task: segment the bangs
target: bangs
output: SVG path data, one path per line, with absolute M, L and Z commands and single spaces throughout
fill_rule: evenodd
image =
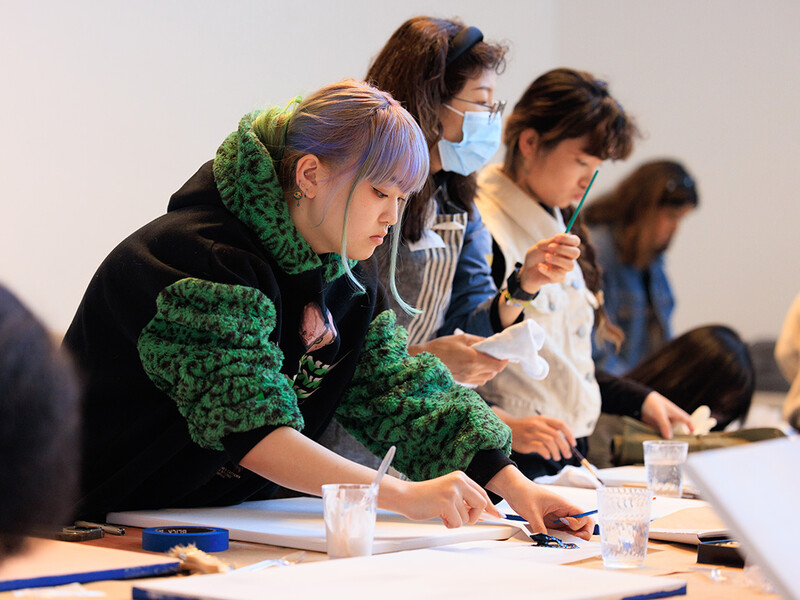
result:
M 589 139 L 586 152 L 591 155 L 604 159 L 621 160 L 627 158 L 633 150 L 633 132 L 630 120 L 625 114 L 622 108 L 612 98 L 605 98 L 593 115 L 588 115 L 587 118 L 595 122 L 589 134 Z
M 422 132 L 411 116 L 398 106 L 391 105 L 375 112 L 369 124 L 372 131 L 367 137 L 369 141 L 364 151 L 361 167 L 357 176 L 357 181 L 367 180 L 376 185 L 394 185 L 407 195 L 420 191 L 427 180 L 429 169 L 429 152 Z

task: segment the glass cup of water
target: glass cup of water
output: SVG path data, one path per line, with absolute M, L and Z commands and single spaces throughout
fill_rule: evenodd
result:
M 643 448 L 648 488 L 657 496 L 682 497 L 683 471 L 682 467 L 687 457 L 688 449 L 688 442 L 664 440 L 649 440 L 643 442 Z
M 602 487 L 597 489 L 598 517 L 601 541 L 601 553 L 604 567 L 621 569 L 628 568 L 637 568 L 643 566 L 646 555 L 650 518 L 652 494 L 650 490 L 642 488 L 616 487 Z

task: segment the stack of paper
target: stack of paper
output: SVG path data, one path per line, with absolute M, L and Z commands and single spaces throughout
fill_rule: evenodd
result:
M 686 582 L 680 579 L 646 576 L 620 572 L 553 565 L 514 559 L 428 549 L 360 558 L 334 560 L 250 573 L 215 575 L 142 583 L 134 586 L 133 597 L 141 599 L 262 600 L 267 597 L 300 599 L 339 598 L 379 598 L 383 600 L 433 599 L 438 600 L 462 600 L 466 598 L 546 598 L 550 600 L 608 600 L 661 597 L 686 593 Z M 532 553 L 540 548 L 530 547 Z

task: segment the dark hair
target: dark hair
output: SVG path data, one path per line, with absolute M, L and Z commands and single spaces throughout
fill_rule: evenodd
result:
M 507 48 L 503 45 L 479 41 L 463 52 L 447 66 L 447 59 L 453 38 L 466 27 L 459 21 L 420 16 L 409 19 L 396 30 L 373 61 L 366 76 L 368 82 L 389 93 L 396 99 L 415 117 L 423 132 L 430 150 L 442 137 L 442 125 L 439 118 L 439 108 L 461 91 L 469 79 L 490 68 L 499 73 L 504 69 Z M 402 225 L 404 238 L 413 241 L 418 240 L 424 231 L 428 202 L 434 190 L 433 180 L 430 176 L 423 189 L 409 198 Z M 466 210 L 471 211 L 474 205 L 475 180 L 473 175 L 465 176 L 452 173 L 448 185 L 450 197 Z
M 712 416 L 718 420 L 715 430 L 722 430 L 733 421 L 744 418 L 749 410 L 755 386 L 755 373 L 751 357 L 747 346 L 733 329 L 722 325 L 709 325 L 693 329 L 674 339 L 645 359 L 625 376 L 647 385 L 665 396 L 690 413 L 702 405 L 708 405 Z
M 520 136 L 527 128 L 537 131 L 540 151 L 548 152 L 564 140 L 588 136 L 585 152 L 600 159 L 626 159 L 632 151 L 634 139 L 639 132 L 633 120 L 610 94 L 607 83 L 586 72 L 565 68 L 558 68 L 545 73 L 532 82 L 515 106 L 505 125 L 504 138 L 506 149 L 503 171 L 511 180 L 516 180 L 522 157 L 519 147 Z M 582 249 L 579 261 L 588 289 L 600 296 L 602 278 L 588 232 L 579 213 L 571 231 L 581 238 Z M 596 314 L 598 337 L 611 341 L 619 348 L 624 338 L 623 332 L 609 321 L 606 311 L 601 305 Z M 564 219 L 569 221 L 575 209 L 569 208 L 564 211 Z
M 78 435 L 79 423 L 78 390 L 71 364 L 57 347 L 46 330 L 10 291 L 0 286 L 0 479 L 4 487 L 0 500 L 0 560 L 21 550 L 26 535 L 44 531 L 51 531 L 67 522 L 76 497 L 78 485 Z
M 681 163 L 663 159 L 644 163 L 618 184 L 614 190 L 592 201 L 582 212 L 587 224 L 609 224 L 623 263 L 636 264 L 641 246 L 641 238 L 644 233 L 643 226 L 649 221 L 648 217 L 661 207 L 671 207 L 698 206 L 699 200 L 694 180 Z
M 532 82 L 515 106 L 513 112 L 506 120 L 504 138 L 506 149 L 504 172 L 513 179 L 521 159 L 518 143 L 521 133 L 527 129 L 534 129 L 539 137 L 541 148 L 545 151 L 551 150 L 559 143 L 567 139 L 589 136 L 588 144 L 584 151 L 603 160 L 610 159 L 618 160 L 627 158 L 633 150 L 633 139 L 639 133 L 636 125 L 620 104 L 610 94 L 607 83 L 594 77 L 590 73 L 564 68 L 558 68 L 545 73 Z

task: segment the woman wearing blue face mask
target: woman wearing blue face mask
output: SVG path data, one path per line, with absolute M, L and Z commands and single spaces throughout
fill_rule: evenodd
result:
M 472 348 L 473 344 L 522 319 L 522 302 L 529 301 L 543 284 L 562 281 L 578 254 L 578 237 L 564 234 L 542 241 L 528 251 L 521 266 L 511 274 L 502 295 L 493 282 L 487 258 L 492 252 L 492 241 L 474 204 L 475 180 L 473 173 L 488 163 L 500 146 L 504 101 L 495 99 L 496 76 L 504 69 L 505 46 L 484 41 L 481 31 L 452 20 L 418 17 L 408 20 L 395 32 L 371 64 L 366 80 L 393 95 L 418 121 L 430 150 L 430 175 L 423 189 L 410 197 L 402 223 L 402 243 L 395 258 L 385 243 L 376 250 L 381 280 L 388 289 L 393 283 L 389 277 L 394 259 L 398 295 L 416 309 L 410 311 L 396 301 L 393 305 L 399 321 L 409 332 L 409 353 L 431 352 L 446 364 L 458 382 L 481 385 L 505 368 L 507 361 L 497 360 Z M 350 443 L 335 427 L 326 434 L 326 443 L 366 464 L 378 462 L 358 448 L 348 451 L 342 447 Z M 548 444 L 563 443 L 562 430 L 569 440 L 571 435 L 562 422 L 544 417 L 538 433 Z M 453 334 L 457 328 L 468 333 Z
M 397 278 L 400 295 L 420 312 L 407 314 L 395 307 L 399 320 L 408 328 L 411 353 L 431 351 L 446 363 L 458 381 L 480 385 L 502 370 L 506 363 L 471 349 L 470 345 L 507 327 L 520 319 L 522 309 L 503 300 L 494 284 L 486 257 L 491 254 L 491 239 L 474 204 L 475 182 L 474 173 L 490 161 L 500 146 L 505 101 L 495 99 L 496 76 L 504 70 L 506 47 L 484 41 L 481 31 L 452 20 L 416 17 L 401 25 L 374 60 L 366 79 L 395 96 L 419 122 L 430 148 L 430 176 L 424 189 L 412 197 L 402 224 L 404 244 L 397 257 Z M 560 269 L 538 269 L 537 264 L 546 260 L 543 252 L 533 252 L 521 279 L 516 272 L 509 289 L 520 299 L 529 299 L 542 284 L 565 276 Z M 383 247 L 377 249 L 384 281 L 389 285 L 389 255 Z M 468 334 L 452 335 L 457 328 Z

